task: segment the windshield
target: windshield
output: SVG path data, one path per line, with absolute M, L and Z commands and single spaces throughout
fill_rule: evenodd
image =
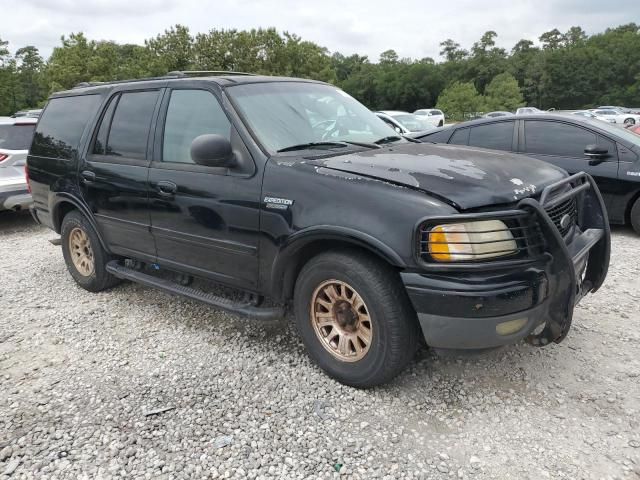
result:
M 4 125 L 0 124 L 0 149 L 13 150 L 28 150 L 30 146 L 35 128 L 35 124 L 13 125 L 14 124 Z
M 402 125 L 404 127 L 411 132 L 416 132 L 423 131 L 429 129 L 430 125 L 418 116 L 413 114 L 400 114 L 396 115 L 392 115 L 392 118 Z
M 397 133 L 364 106 L 343 91 L 329 85 L 301 82 L 268 82 L 233 86 L 227 88 L 228 94 L 259 142 L 271 153 L 297 145 L 322 142 L 361 142 L 372 143 Z

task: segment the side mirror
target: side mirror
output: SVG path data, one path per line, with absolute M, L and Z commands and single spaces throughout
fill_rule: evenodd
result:
M 605 161 L 608 156 L 608 151 L 607 147 L 595 144 L 585 146 L 584 153 L 586 157 L 590 158 L 589 164 L 593 166 L 597 165 Z
M 195 164 L 212 167 L 230 167 L 235 164 L 235 160 L 230 141 L 226 138 L 220 135 L 214 134 L 205 134 L 199 136 L 194 139 L 191 145 L 191 157 Z
M 393 128 L 395 129 L 394 130 L 398 133 L 402 134 L 403 133 L 401 128 L 397 126 Z

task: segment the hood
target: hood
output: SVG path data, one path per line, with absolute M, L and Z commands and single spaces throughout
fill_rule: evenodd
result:
M 377 150 L 369 150 L 328 158 L 307 160 L 308 164 L 361 175 L 382 180 L 420 190 L 441 199 L 461 210 L 500 204 L 508 204 L 537 194 L 546 186 L 567 176 L 564 171 L 552 165 L 523 155 L 461 146 L 408 143 Z

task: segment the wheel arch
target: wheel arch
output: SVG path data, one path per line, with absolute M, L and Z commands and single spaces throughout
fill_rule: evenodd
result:
M 64 217 L 71 211 L 76 210 L 80 212 L 89 222 L 93 228 L 101 244 L 105 251 L 110 252 L 98 228 L 94 218 L 87 206 L 70 195 L 62 194 L 55 202 L 51 209 L 52 215 L 52 222 L 56 233 L 60 234 Z
M 629 225 L 631 221 L 631 212 L 636 202 L 640 201 L 640 189 L 636 190 L 630 198 L 630 199 L 627 203 L 625 210 L 624 217 L 624 221 L 626 225 Z
M 400 269 L 405 268 L 406 264 L 400 255 L 390 247 L 374 237 L 367 234 L 346 228 L 338 227 L 317 227 L 293 234 L 274 259 L 271 275 L 271 293 L 274 299 L 287 300 L 292 298 L 296 280 L 299 273 L 308 260 L 321 253 L 342 248 L 355 248 L 366 252 L 392 266 Z

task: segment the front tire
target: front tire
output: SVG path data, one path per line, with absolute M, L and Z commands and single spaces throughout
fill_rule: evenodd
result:
M 638 198 L 633 205 L 630 214 L 630 222 L 632 227 L 637 234 L 640 234 L 640 198 Z
M 69 272 L 78 285 L 91 292 L 98 292 L 114 286 L 121 281 L 106 271 L 106 263 L 113 259 L 103 248 L 95 231 L 87 219 L 79 211 L 75 210 L 68 213 L 63 219 L 61 231 L 63 256 Z
M 419 331 L 416 315 L 397 272 L 388 265 L 357 250 L 346 250 L 341 252 L 324 253 L 310 260 L 301 271 L 296 284 L 294 296 L 294 309 L 298 330 L 310 357 L 330 376 L 347 385 L 364 388 L 386 383 L 402 371 L 413 357 L 418 347 Z
M 634 118 L 628 118 L 624 120 L 624 124 L 629 125 L 634 125 L 636 123 Z

